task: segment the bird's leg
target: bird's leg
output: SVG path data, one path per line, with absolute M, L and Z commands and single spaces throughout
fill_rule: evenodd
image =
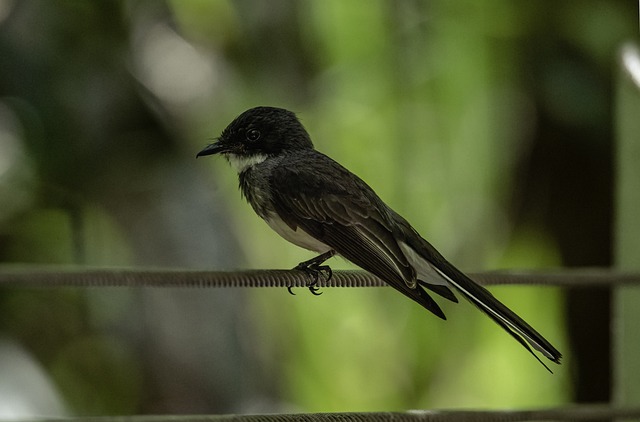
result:
M 307 286 L 312 294 L 319 295 L 322 293 L 318 293 L 319 288 L 317 286 L 320 274 L 324 272 L 327 274 L 326 281 L 330 280 L 332 276 L 332 269 L 327 265 L 320 265 L 336 254 L 336 250 L 330 250 L 309 260 L 302 262 L 295 267 L 294 270 L 299 270 L 304 272 L 310 276 L 313 280 Z M 291 286 L 289 286 L 288 290 L 290 294 L 294 294 L 291 290 Z

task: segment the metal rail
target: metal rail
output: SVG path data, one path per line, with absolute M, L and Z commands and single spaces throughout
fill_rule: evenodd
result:
M 567 420 L 578 421 L 627 420 L 640 418 L 640 408 L 613 408 L 604 405 L 600 406 L 585 405 L 553 409 L 494 411 L 478 411 L 472 410 L 450 411 L 426 411 L 351 413 L 280 414 L 262 415 L 206 415 L 136 416 L 53 419 L 51 420 L 57 422 L 77 422 L 81 421 L 96 422 L 291 422 L 295 421 L 312 422 L 339 422 L 343 421 L 376 422 L 388 421 L 397 422 L 458 422 L 474 421 L 511 422 L 534 421 L 562 421 Z
M 255 270 L 227 272 L 223 271 L 152 269 L 119 269 L 72 267 L 46 267 L 26 265 L 0 265 L 0 286 L 13 287 L 47 288 L 58 287 L 178 287 L 191 288 L 234 287 L 238 288 L 275 287 L 306 287 L 310 281 L 308 274 L 297 270 Z M 592 268 L 594 269 L 565 269 L 561 271 L 509 271 L 474 273 L 468 275 L 483 285 L 534 285 L 576 288 L 608 287 L 627 285 L 640 285 L 640 274 Z M 330 280 L 320 277 L 316 286 L 323 288 L 328 287 L 376 287 L 387 286 L 382 280 L 364 271 L 334 271 Z

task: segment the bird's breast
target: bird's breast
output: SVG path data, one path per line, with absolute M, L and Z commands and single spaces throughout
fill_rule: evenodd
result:
M 242 195 L 261 218 L 266 219 L 273 209 L 271 195 L 268 186 L 268 177 L 260 177 L 262 176 L 251 168 L 239 173 L 239 185 Z
M 302 248 L 320 253 L 327 252 L 333 248 L 316 239 L 298 227 L 294 230 L 280 217 L 274 208 L 270 185 L 270 168 L 269 163 L 259 163 L 245 169 L 239 173 L 239 180 L 241 192 L 257 214 L 266 221 L 269 226 L 277 233 L 286 240 Z

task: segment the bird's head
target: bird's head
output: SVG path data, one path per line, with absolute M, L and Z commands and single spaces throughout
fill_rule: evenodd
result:
M 226 157 L 239 173 L 251 166 L 260 163 L 268 158 L 303 149 L 312 149 L 313 145 L 307 132 L 293 112 L 279 108 L 261 106 L 249 109 L 233 120 L 222 132 L 218 139 L 198 153 L 196 157 L 217 154 L 221 154 Z

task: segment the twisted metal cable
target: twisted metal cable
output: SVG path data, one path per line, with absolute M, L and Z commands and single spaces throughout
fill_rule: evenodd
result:
M 220 271 L 150 269 L 119 269 L 71 267 L 12 266 L 0 266 L 0 286 L 23 287 L 97 287 L 105 286 L 122 287 L 241 287 L 306 287 L 310 281 L 308 274 L 298 270 L 268 270 Z M 578 288 L 609 287 L 640 284 L 640 274 L 619 272 L 605 269 L 566 269 L 558 272 L 540 272 L 509 271 L 474 273 L 469 276 L 482 285 L 536 285 Z M 328 287 L 376 287 L 387 286 L 382 280 L 364 271 L 334 271 L 330 280 L 320 277 L 316 286 L 323 288 Z
M 396 422 L 460 422 L 473 421 L 488 422 L 557 421 L 566 420 L 579 421 L 622 420 L 636 419 L 640 418 L 640 408 L 613 408 L 608 406 L 588 405 L 551 409 L 529 410 L 487 411 L 464 410 L 460 411 L 427 411 L 423 410 L 404 412 L 375 412 L 291 414 L 247 415 L 207 415 L 135 416 L 81 418 L 83 421 L 104 422 L 291 422 L 295 421 L 310 422 L 340 422 L 344 421 L 373 422 L 391 421 Z M 70 419 L 55 419 L 56 422 L 71 422 L 81 420 L 72 418 Z

